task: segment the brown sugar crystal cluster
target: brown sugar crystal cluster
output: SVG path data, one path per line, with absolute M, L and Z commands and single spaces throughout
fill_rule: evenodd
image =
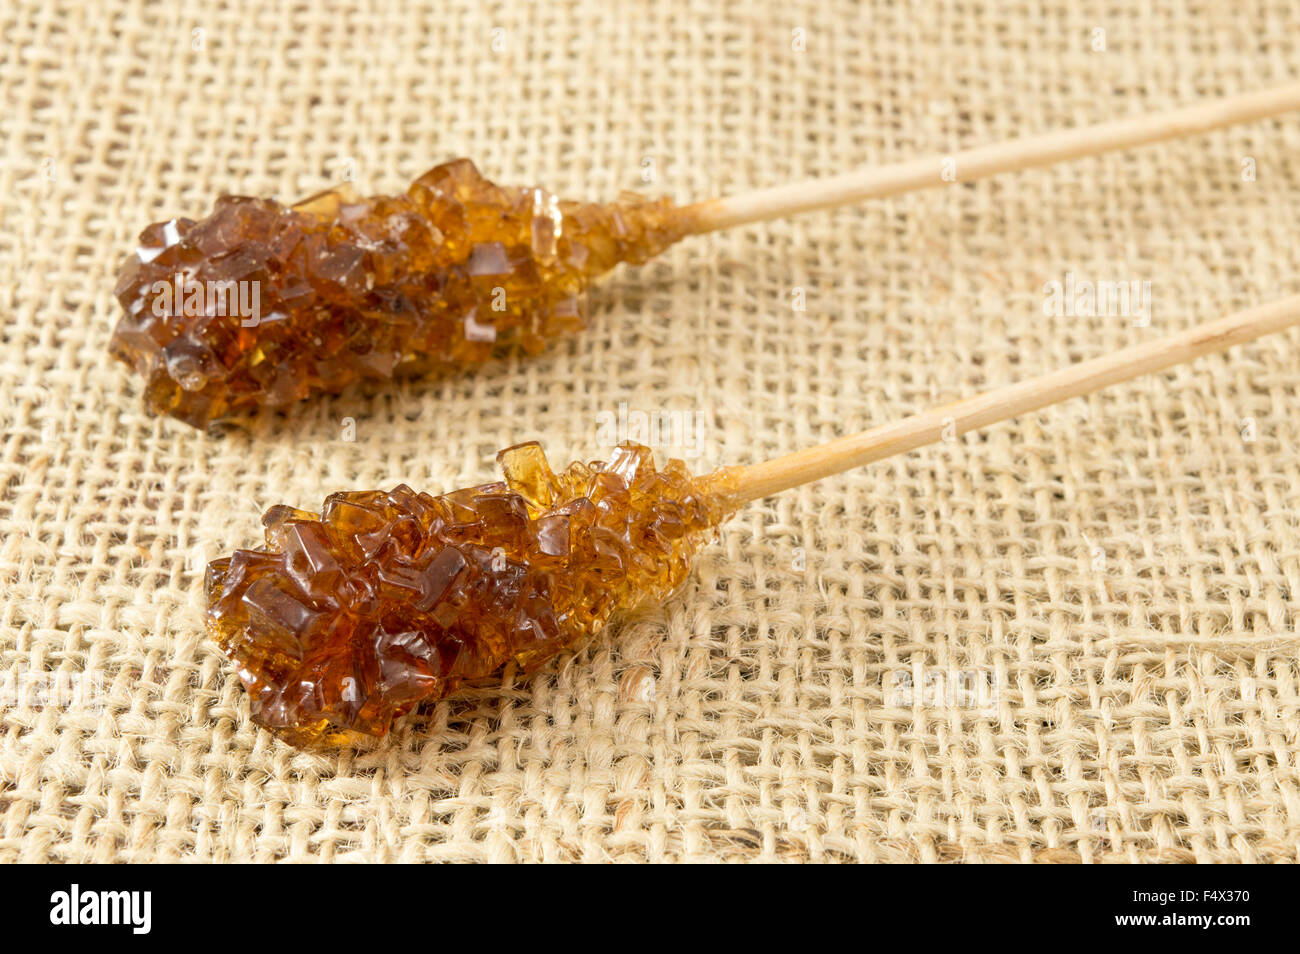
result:
M 384 735 L 395 717 L 447 694 L 466 681 L 492 675 L 513 660 L 528 670 L 601 629 L 615 611 L 667 595 L 688 574 L 692 557 L 728 511 L 723 499 L 676 460 L 657 470 L 647 447 L 621 444 L 606 462 L 574 463 L 557 476 L 536 442 L 508 448 L 498 456 L 506 480 L 434 496 L 400 486 L 393 490 L 337 493 L 327 498 L 320 515 L 278 505 L 265 514 L 266 546 L 210 563 L 206 582 L 209 628 L 250 692 L 253 718 L 295 744 L 345 739 L 353 733 Z
M 416 180 L 405 195 L 355 199 L 347 189 L 332 190 L 292 207 L 267 199 L 225 196 L 198 222 L 181 218 L 148 226 L 122 270 L 115 292 L 124 312 L 112 337 L 111 350 L 145 378 L 148 408 L 198 426 L 265 407 L 282 408 L 315 392 L 336 392 L 354 382 L 478 363 L 513 348 L 537 354 L 550 338 L 583 329 L 586 319 L 585 292 L 591 280 L 622 262 L 642 263 L 687 234 L 684 212 L 667 200 L 650 201 L 630 194 L 606 205 L 561 201 L 539 189 L 497 186 L 481 176 L 471 161 L 460 159 L 437 166 Z

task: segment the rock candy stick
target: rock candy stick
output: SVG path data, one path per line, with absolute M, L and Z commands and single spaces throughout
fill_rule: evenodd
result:
M 928 188 L 1184 136 L 1300 108 L 1300 83 L 1162 113 L 1036 136 L 683 206 L 628 194 L 606 205 L 561 200 L 541 189 L 497 186 L 464 159 L 442 164 L 417 179 L 405 194 L 358 199 L 349 189 L 332 190 L 290 207 L 267 199 L 223 197 L 204 220 L 174 219 L 148 226 L 123 268 L 115 291 L 123 311 L 111 341 L 111 350 L 144 378 L 147 408 L 197 426 L 267 408 L 285 408 L 315 393 L 335 393 L 355 382 L 471 366 L 513 350 L 535 355 L 552 339 L 586 327 L 586 291 L 592 281 L 622 262 L 643 263 L 687 235 Z
M 499 454 L 505 480 L 435 497 L 406 488 L 333 494 L 318 514 L 280 506 L 266 514 L 266 546 L 211 563 L 206 581 L 209 629 L 250 691 L 253 719 L 299 744 L 385 733 L 395 718 L 472 680 L 492 676 L 512 661 L 528 669 L 599 632 L 617 610 L 666 597 L 689 573 L 691 561 L 725 517 L 750 501 L 1033 410 L 1300 324 L 1300 295 L 1260 307 L 776 459 L 694 478 L 678 460 L 657 469 L 648 448 L 624 443 L 605 462 L 575 463 L 556 475 L 536 443 L 516 445 Z

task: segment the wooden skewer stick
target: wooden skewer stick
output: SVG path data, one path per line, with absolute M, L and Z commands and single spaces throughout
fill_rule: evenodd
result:
M 1241 94 L 1153 115 L 1137 116 L 1072 130 L 1064 130 L 966 150 L 947 156 L 927 157 L 700 202 L 687 207 L 697 234 L 822 209 L 828 209 L 956 182 L 968 182 L 1003 173 L 1055 163 L 1192 135 L 1300 109 L 1300 82 L 1271 89 Z
M 1300 324 L 1300 294 L 1093 359 L 967 398 L 891 423 L 758 464 L 724 469 L 708 477 L 711 488 L 724 495 L 733 507 L 941 440 L 945 433 L 957 435 L 1201 357 Z

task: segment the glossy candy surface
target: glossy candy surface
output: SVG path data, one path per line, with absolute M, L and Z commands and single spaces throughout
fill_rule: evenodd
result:
M 383 736 L 394 718 L 452 691 L 464 682 L 493 675 L 513 660 L 529 670 L 601 629 L 615 611 L 667 595 L 689 572 L 692 558 L 727 513 L 723 501 L 676 460 L 657 470 L 647 447 L 624 443 L 604 462 L 574 463 L 558 475 L 551 470 L 539 445 L 527 442 L 498 454 L 505 480 L 433 497 L 401 485 L 393 490 L 338 493 L 328 497 L 320 515 L 278 505 L 265 514 L 266 546 L 210 563 L 206 582 L 209 631 L 237 667 L 250 696 L 253 719 L 296 744 L 344 740 L 352 733 Z
M 586 325 L 585 292 L 591 280 L 622 262 L 644 263 L 687 233 L 685 213 L 666 199 L 653 201 L 629 194 L 608 205 L 561 201 L 540 189 L 498 186 L 482 177 L 472 162 L 462 159 L 437 166 L 415 181 L 406 194 L 357 199 L 346 189 L 331 190 L 291 207 L 266 199 L 223 196 L 205 220 L 174 219 L 149 226 L 121 270 L 115 292 L 123 310 L 109 348 L 146 380 L 146 406 L 196 426 L 266 408 L 284 408 L 317 392 L 334 393 L 357 381 L 475 365 L 513 348 L 537 354 L 549 339 L 580 330 Z

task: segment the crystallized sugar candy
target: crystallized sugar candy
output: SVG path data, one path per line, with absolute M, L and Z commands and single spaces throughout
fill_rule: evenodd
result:
M 585 291 L 591 280 L 622 262 L 643 263 L 688 233 L 686 214 L 666 199 L 653 201 L 630 195 L 607 205 L 561 201 L 539 189 L 497 186 L 482 177 L 471 162 L 462 158 L 436 167 L 416 180 L 405 195 L 357 200 L 346 189 L 332 190 L 290 208 L 270 200 L 227 196 L 219 200 L 204 220 L 177 219 L 148 226 L 122 271 L 115 291 L 124 312 L 112 336 L 111 351 L 145 377 L 148 408 L 198 426 L 265 407 L 281 408 L 317 392 L 336 392 L 354 382 L 478 363 L 511 348 L 537 354 L 549 339 L 585 327 Z
M 933 160 L 909 161 L 682 206 L 630 196 L 607 205 L 560 201 L 539 189 L 494 186 L 465 159 L 442 164 L 417 179 L 405 195 L 357 200 L 347 189 L 329 191 L 290 208 L 268 200 L 225 197 L 203 221 L 177 219 L 149 226 L 123 269 L 115 292 L 125 312 L 112 338 L 112 351 L 145 377 L 147 407 L 198 426 L 265 407 L 280 408 L 316 392 L 334 392 L 356 381 L 476 363 L 511 348 L 537 353 L 549 338 L 584 326 L 584 291 L 591 280 L 621 262 L 641 263 L 688 235 L 949 184 L 955 168 L 962 182 L 1183 136 L 1278 114 L 1300 106 L 1300 83 L 1233 96 L 1143 118 L 1138 117 L 981 147 Z
M 535 443 L 515 445 L 498 455 L 506 480 L 434 497 L 399 487 L 395 490 L 336 494 L 326 499 L 321 515 L 277 506 L 265 515 L 267 546 L 211 563 L 206 583 L 209 627 L 250 688 L 254 718 L 300 744 L 351 732 L 382 734 L 396 716 L 514 661 L 528 668 L 600 629 L 615 611 L 647 598 L 662 598 L 686 576 L 691 559 L 727 513 L 752 501 L 994 423 L 1300 325 L 1300 294 L 872 428 L 783 456 L 694 478 L 678 460 L 657 471 L 647 447 L 621 444 L 607 462 L 575 463 L 556 476 Z
M 535 442 L 500 452 L 505 480 L 433 497 L 401 485 L 393 490 L 338 493 L 327 498 L 320 515 L 278 505 L 265 514 L 266 546 L 210 563 L 206 584 L 209 629 L 250 690 L 253 719 L 298 745 L 358 734 L 384 735 L 393 719 L 424 702 L 441 698 L 465 681 L 491 676 L 512 660 L 530 669 L 601 629 L 616 610 L 666 596 L 688 574 L 692 557 L 727 513 L 723 500 L 675 459 L 657 471 L 647 447 L 621 444 L 607 462 L 575 463 L 556 476 Z

